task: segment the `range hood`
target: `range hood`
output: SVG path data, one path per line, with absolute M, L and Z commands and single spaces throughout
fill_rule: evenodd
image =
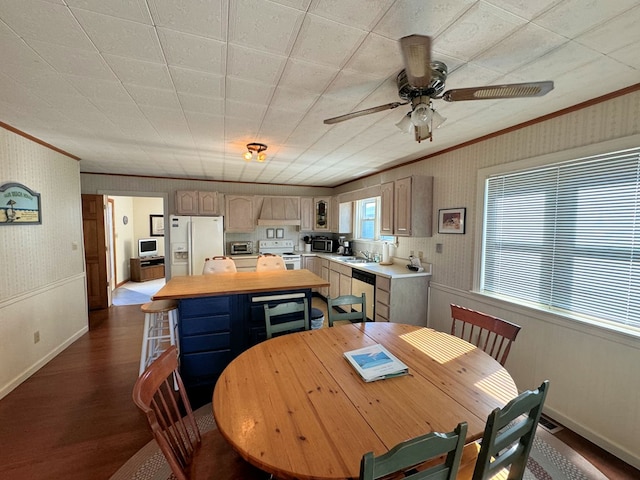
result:
M 300 225 L 300 197 L 269 197 L 264 197 L 258 221 L 258 225 L 267 226 Z

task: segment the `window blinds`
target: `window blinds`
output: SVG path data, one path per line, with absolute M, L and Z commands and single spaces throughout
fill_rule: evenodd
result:
M 639 148 L 530 170 L 498 175 L 487 179 L 486 186 L 481 290 L 507 296 L 520 301 L 534 303 L 541 307 L 640 329 L 640 152 Z

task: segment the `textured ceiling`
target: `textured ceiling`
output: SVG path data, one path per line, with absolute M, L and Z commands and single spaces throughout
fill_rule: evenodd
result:
M 80 158 L 81 171 L 234 181 L 333 186 L 559 110 L 640 82 L 640 2 L 633 0 L 489 0 L 57 0 L 0 0 L 0 120 Z M 435 132 L 433 142 L 418 142 L 394 126 L 410 109 L 406 106 L 328 126 L 322 119 L 398 100 L 395 78 L 403 63 L 397 39 L 415 32 L 433 37 L 433 59 L 444 61 L 450 69 L 446 89 L 553 79 L 556 88 L 544 97 L 495 101 L 491 100 L 449 103 L 436 99 L 433 106 L 448 120 Z M 241 157 L 248 142 L 267 143 L 267 163 L 245 162 Z

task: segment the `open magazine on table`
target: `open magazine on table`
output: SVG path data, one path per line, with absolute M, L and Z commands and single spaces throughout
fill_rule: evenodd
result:
M 379 344 L 369 346 L 343 353 L 345 357 L 364 380 L 365 382 L 369 382 L 408 374 L 408 367 L 402 362 L 389 352 L 386 348 Z

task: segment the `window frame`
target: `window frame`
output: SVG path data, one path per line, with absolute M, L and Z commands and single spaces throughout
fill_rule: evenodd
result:
M 380 234 L 381 216 L 381 196 L 379 195 L 372 196 L 356 200 L 354 202 L 353 236 L 355 241 L 368 242 L 387 242 L 396 244 L 396 236 L 385 236 Z M 369 202 L 375 198 L 375 214 L 373 219 L 374 223 L 374 238 L 365 238 L 361 236 L 362 232 L 362 223 L 361 210 L 362 206 L 365 202 Z
M 619 151 L 640 147 L 640 135 L 633 135 L 628 137 L 561 151 L 546 155 L 501 164 L 477 170 L 475 230 L 473 281 L 472 292 L 482 297 L 510 305 L 510 308 L 523 311 L 532 310 L 539 312 L 534 316 L 554 322 L 558 320 L 578 322 L 585 326 L 595 327 L 598 331 L 606 331 L 619 334 L 636 339 L 640 338 L 640 329 L 593 317 L 553 309 L 541 308 L 537 305 L 522 301 L 515 301 L 510 297 L 481 290 L 483 271 L 484 232 L 485 208 L 487 198 L 486 185 L 487 179 L 496 175 L 522 172 L 533 169 L 573 162 L 582 158 L 608 154 Z

